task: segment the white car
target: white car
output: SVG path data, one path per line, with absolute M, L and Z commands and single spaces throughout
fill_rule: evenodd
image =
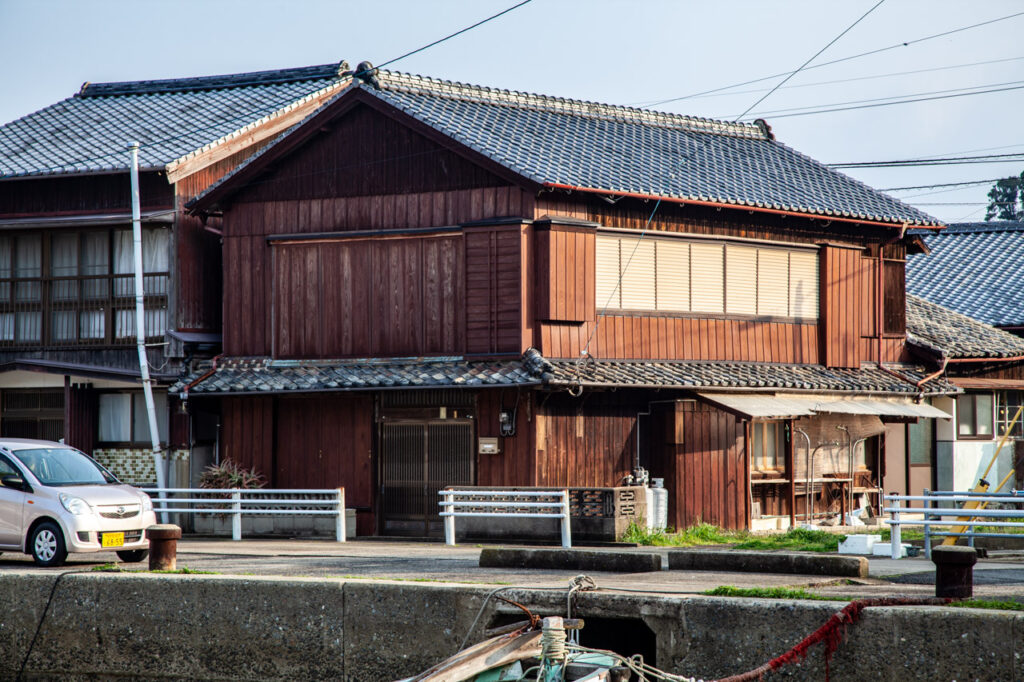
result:
M 151 499 L 143 492 L 129 485 L 123 484 L 92 458 L 67 445 L 48 441 L 20 439 L 0 439 L 0 551 L 17 551 L 31 554 L 37 564 L 43 566 L 60 566 L 69 553 L 115 551 L 122 561 L 140 562 L 147 557 L 149 545 L 145 529 L 156 523 Z

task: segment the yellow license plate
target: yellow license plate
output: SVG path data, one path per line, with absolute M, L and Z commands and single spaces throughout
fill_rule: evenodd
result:
M 103 533 L 101 537 L 101 547 L 120 547 L 124 546 L 124 532 L 118 532 L 116 533 Z

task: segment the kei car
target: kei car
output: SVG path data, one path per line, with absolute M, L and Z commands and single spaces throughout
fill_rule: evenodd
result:
M 30 554 L 39 566 L 58 566 L 64 563 L 68 553 L 115 551 L 122 561 L 137 562 L 147 558 L 149 545 L 145 530 L 156 523 L 151 498 L 140 490 L 122 483 L 94 459 L 70 446 L 50 441 L 0 438 L 0 551 L 16 551 Z

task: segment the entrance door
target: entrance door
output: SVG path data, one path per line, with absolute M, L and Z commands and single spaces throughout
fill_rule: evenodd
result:
M 473 485 L 475 481 L 472 419 L 445 419 L 441 420 L 404 420 L 385 422 L 380 425 L 380 471 L 382 526 L 382 534 L 414 536 L 439 536 L 444 532 L 439 510 L 439 490 L 448 486 Z

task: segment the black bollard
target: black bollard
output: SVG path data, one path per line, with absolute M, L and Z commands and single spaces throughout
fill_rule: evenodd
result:
M 182 535 L 181 528 L 173 524 L 160 524 L 148 527 L 146 531 L 150 544 L 149 570 L 176 570 L 176 549 L 177 541 Z
M 936 597 L 945 598 L 970 598 L 973 593 L 973 566 L 977 561 L 977 553 L 973 547 L 939 545 L 932 549 L 932 560 L 936 567 Z

